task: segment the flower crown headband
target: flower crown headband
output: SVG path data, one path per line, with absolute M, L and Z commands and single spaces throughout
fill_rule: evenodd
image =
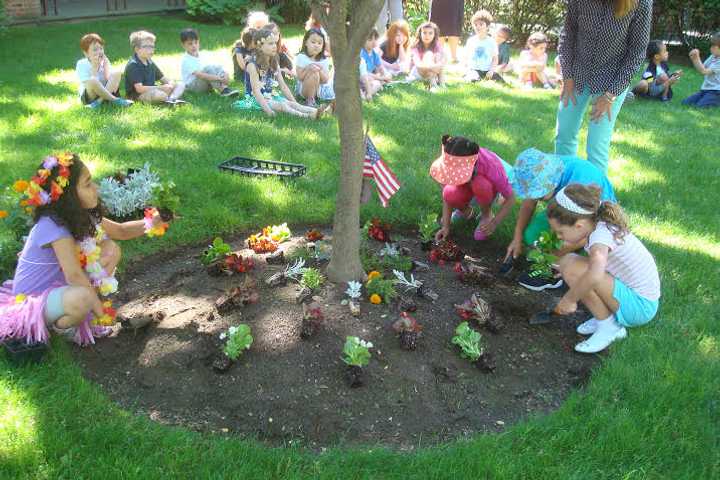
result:
M 61 197 L 69 183 L 70 175 L 70 168 L 74 162 L 74 155 L 70 153 L 62 153 L 49 156 L 44 159 L 42 166 L 33 177 L 29 181 L 23 180 L 19 180 L 14 183 L 13 187 L 16 192 L 23 194 L 28 198 L 25 201 L 26 205 L 38 207 L 46 205 L 56 201 Z M 57 177 L 51 178 L 52 170 L 57 167 L 58 171 Z M 49 193 L 43 188 L 50 180 L 50 191 Z

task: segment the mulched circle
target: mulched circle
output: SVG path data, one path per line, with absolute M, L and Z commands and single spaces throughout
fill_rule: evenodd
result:
M 253 258 L 260 301 L 219 314 L 213 304 L 227 291 L 242 284 L 247 274 L 224 277 L 210 277 L 198 258 L 205 246 L 179 248 L 131 265 L 120 280 L 122 288 L 115 302 L 122 316 L 136 320 L 149 317 L 149 325 L 135 329 L 129 321 L 92 347 L 72 349 L 86 376 L 100 385 L 120 406 L 161 423 L 252 438 L 274 445 L 300 445 L 313 449 L 341 444 L 377 444 L 407 450 L 486 432 L 499 431 L 527 416 L 556 409 L 572 389 L 584 386 L 598 357 L 574 353 L 573 346 L 581 340 L 574 327 L 588 316 L 582 313 L 541 326 L 529 326 L 529 316 L 556 303 L 558 293 L 536 293 L 523 289 L 511 278 L 498 277 L 493 284 L 480 286 L 460 283 L 451 263 L 430 265 L 430 270 L 413 273 L 440 296 L 436 303 L 414 297 L 418 309 L 412 314 L 424 328 L 414 351 L 403 350 L 391 325 L 400 317 L 397 303 L 372 305 L 363 297 L 360 317 L 351 316 L 348 306 L 343 304 L 345 286 L 326 285 L 316 292 L 325 320 L 310 339 L 301 339 L 303 308 L 295 300 L 300 287 L 291 281 L 285 286 L 269 287 L 262 281 L 285 265 L 268 265 L 263 257 L 244 247 L 244 234 L 227 243 Z M 460 320 L 453 306 L 467 300 L 473 292 L 489 303 L 503 328 L 495 333 L 471 323 L 483 335 L 489 365 L 475 365 L 463 359 L 450 340 Z M 363 369 L 363 386 L 351 389 L 346 382 L 346 365 L 341 361 L 342 347 L 348 334 L 373 342 L 371 363 Z M 224 373 L 219 373 L 220 332 L 241 322 L 251 326 L 254 345 Z M 495 242 L 469 242 L 460 246 L 494 273 L 505 247 Z M 416 237 L 392 235 L 398 245 L 408 247 L 413 258 L 430 264 Z M 295 237 L 281 246 L 287 252 L 305 243 L 302 237 Z M 382 244 L 371 241 L 373 248 L 380 249 Z

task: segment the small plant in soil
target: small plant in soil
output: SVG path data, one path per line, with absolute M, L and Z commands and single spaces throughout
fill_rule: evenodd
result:
M 504 326 L 495 316 L 489 303 L 476 294 L 472 294 L 471 298 L 460 304 L 455 306 L 457 312 L 463 320 L 474 320 L 479 326 L 484 327 L 494 333 L 498 333 L 502 330 Z
M 437 215 L 434 213 L 429 213 L 421 218 L 418 227 L 422 250 L 429 250 L 434 240 L 434 236 L 439 228 L 439 225 L 437 221 Z
M 221 296 L 216 300 L 215 305 L 216 308 L 219 313 L 225 313 L 249 304 L 255 303 L 259 300 L 259 296 L 254 279 L 250 276 L 246 276 L 242 284 L 236 287 L 231 288 L 229 292 Z
M 314 290 L 320 287 L 324 281 L 324 277 L 317 268 L 305 268 L 302 272 L 302 276 L 300 281 L 300 285 L 311 290 Z
M 201 258 L 203 264 L 208 265 L 215 261 L 223 258 L 231 252 L 231 247 L 226 243 L 220 237 L 216 237 L 213 241 L 204 252 Z
M 152 191 L 152 203 L 158 210 L 161 216 L 164 221 L 169 221 L 173 219 L 180 205 L 180 196 L 178 195 L 175 183 L 171 181 L 167 181 L 155 186 Z
M 381 261 L 381 265 L 384 270 L 398 270 L 403 272 L 407 272 L 411 271 L 414 267 L 413 262 L 411 258 L 403 255 L 398 255 L 396 256 L 384 256 Z
M 528 252 L 527 257 L 531 264 L 530 268 L 532 272 L 537 272 L 546 277 L 553 277 L 553 272 L 552 265 L 556 262 L 558 258 L 554 253 L 562 246 L 562 242 L 553 231 L 543 231 L 534 244 L 534 248 Z
M 406 293 L 410 292 L 417 293 L 422 286 L 423 282 L 415 279 L 414 275 L 410 274 L 410 280 L 405 275 L 405 273 L 399 270 L 392 270 L 395 277 L 394 283 L 404 289 Z
M 361 296 L 362 283 L 355 281 L 348 281 L 348 288 L 345 292 L 350 298 L 349 303 L 349 307 L 352 315 L 357 317 L 360 313 L 360 309 L 359 300 Z
M 496 369 L 491 355 L 485 352 L 481 343 L 482 335 L 470 327 L 466 320 L 458 325 L 455 331 L 455 335 L 452 339 L 452 343 L 458 345 L 461 350 L 461 357 L 468 359 L 480 369 L 485 372 L 489 372 Z
M 376 304 L 381 302 L 390 303 L 392 299 L 398 296 L 394 286 L 394 280 L 384 279 L 379 275 L 368 280 L 366 287 L 367 293 L 371 302 Z
M 309 242 L 314 242 L 322 240 L 324 236 L 319 230 L 315 229 L 310 229 L 312 230 L 307 231 L 305 235 L 305 239 Z
M 396 257 L 400 255 L 399 251 L 395 244 L 389 243 L 385 243 L 384 247 L 381 249 L 379 253 L 381 257 Z
M 278 243 L 263 235 L 258 235 L 254 234 L 249 236 L 247 240 L 248 247 L 252 249 L 256 253 L 260 254 L 265 253 L 270 253 L 275 252 L 278 248 Z
M 391 227 L 390 224 L 383 222 L 376 218 L 373 218 L 371 221 L 367 222 L 363 228 L 365 233 L 364 237 L 373 239 L 380 242 L 390 242 L 390 237 L 389 232 Z
M 332 253 L 332 246 L 329 242 L 323 241 L 317 241 L 314 247 L 313 258 L 318 262 L 329 261 L 331 257 Z
M 295 261 L 301 258 L 306 264 L 310 259 L 314 258 L 314 252 L 310 248 L 306 246 L 301 246 L 303 247 L 296 248 L 290 251 L 285 257 L 290 261 Z
M 405 350 L 415 350 L 417 347 L 417 342 L 422 330 L 422 326 L 418 323 L 416 319 L 411 316 L 406 312 L 401 312 L 400 317 L 393 325 L 393 329 L 397 332 L 401 348 Z
M 355 336 L 348 336 L 344 345 L 342 360 L 347 366 L 345 378 L 351 388 L 355 388 L 363 385 L 364 381 L 364 376 L 363 367 L 368 364 L 371 357 L 369 350 L 374 345 L 370 342 L 367 342 Z
M 223 348 L 223 352 L 230 360 L 235 361 L 240 357 L 244 350 L 249 349 L 253 342 L 253 338 L 251 334 L 251 330 L 249 326 L 245 324 L 240 324 L 237 326 L 231 326 L 228 331 L 220 334 L 220 340 L 227 340 Z
M 366 271 L 376 271 L 383 270 L 384 267 L 382 259 L 371 250 L 368 248 L 361 248 L 360 253 L 360 257 L 363 268 Z
M 265 283 L 271 286 L 277 286 L 286 284 L 288 279 L 294 280 L 299 282 L 304 270 L 305 260 L 302 258 L 298 258 L 292 265 L 288 264 L 284 271 L 276 273 L 266 279 Z
M 491 286 L 495 281 L 495 277 L 484 267 L 470 263 L 471 264 L 465 265 L 460 262 L 455 262 L 454 270 L 457 274 L 458 279 L 462 282 L 468 284 L 475 284 L 486 288 Z
M 435 246 L 430 252 L 429 257 L 432 262 L 444 262 L 451 261 L 453 262 L 461 260 L 464 256 L 464 254 L 456 243 L 451 240 L 446 239 Z
M 306 339 L 310 338 L 315 335 L 320 328 L 324 319 L 324 315 L 318 302 L 313 301 L 309 304 L 302 303 L 303 315 L 303 319 L 301 327 L 301 332 L 300 334 L 301 338 Z

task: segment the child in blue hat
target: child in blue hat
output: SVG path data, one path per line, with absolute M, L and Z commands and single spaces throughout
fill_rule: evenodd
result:
M 601 200 L 616 202 L 613 188 L 605 173 L 588 161 L 575 156 L 547 154 L 534 148 L 530 148 L 520 153 L 515 163 L 511 180 L 513 191 L 522 201 L 515 228 L 513 238 L 507 249 L 505 260 L 517 258 L 523 251 L 523 244 L 530 246 L 539 238 L 541 233 L 551 229 L 544 209 L 536 213 L 538 201 L 549 202 L 559 190 L 571 183 L 586 185 L 594 184 L 601 188 Z M 549 288 L 557 288 L 563 285 L 562 279 L 546 278 L 536 272 L 522 274 L 519 280 L 521 285 L 532 290 L 540 291 Z M 583 246 L 565 245 L 560 253 L 575 251 Z

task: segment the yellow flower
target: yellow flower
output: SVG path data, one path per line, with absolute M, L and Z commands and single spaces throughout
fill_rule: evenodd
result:
M 382 301 L 382 299 L 380 295 L 376 294 L 372 294 L 370 297 L 370 302 L 373 304 L 380 304 Z
M 25 212 L 29 214 L 31 214 L 33 211 L 32 207 L 25 207 Z
M 15 296 L 15 303 L 18 304 L 22 303 L 26 300 L 27 296 L 24 294 L 19 294 Z
M 68 167 L 72 165 L 73 163 L 73 155 L 69 153 L 64 153 L 57 155 L 58 161 L 59 164 L 63 166 Z
M 62 177 L 63 176 L 59 176 L 57 177 L 56 178 L 56 183 L 62 188 L 68 187 L 67 186 L 69 182 L 68 178 Z
M 13 185 L 13 189 L 18 193 L 22 193 L 26 191 L 28 187 L 28 182 L 25 180 L 17 180 Z
M 372 271 L 370 272 L 369 272 L 367 280 L 369 282 L 374 279 L 382 277 L 382 275 L 380 272 L 376 271 Z
M 7 218 L 9 214 L 8 213 L 8 212 L 4 210 L 0 210 L 0 219 Z

